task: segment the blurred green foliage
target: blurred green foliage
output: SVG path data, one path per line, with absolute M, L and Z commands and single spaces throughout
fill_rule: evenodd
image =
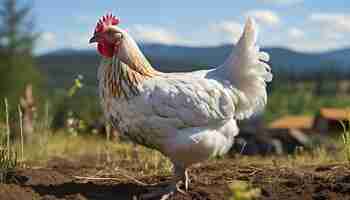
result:
M 72 85 L 69 89 L 65 90 L 61 89 L 56 91 L 52 96 L 51 100 L 53 101 L 53 119 L 52 128 L 59 129 L 63 127 L 65 123 L 65 121 L 68 117 L 73 118 L 79 119 L 79 126 L 82 124 L 89 124 L 93 123 L 98 120 L 101 115 L 99 101 L 96 94 L 90 94 L 83 90 L 84 89 L 83 79 L 82 75 L 78 75 L 73 81 Z M 86 128 L 86 125 L 82 126 Z
M 0 99 L 8 98 L 12 105 L 10 108 L 12 112 L 17 110 L 17 106 L 20 94 L 23 94 L 25 86 L 30 83 L 34 86 L 36 92 L 35 96 L 39 96 L 39 89 L 45 79 L 40 73 L 35 64 L 35 60 L 33 54 L 33 49 L 38 35 L 35 31 L 31 11 L 31 4 L 24 4 L 18 0 L 5 0 L 0 2 L 0 79 Z
M 347 96 L 342 95 L 338 95 L 336 89 L 336 80 L 324 80 L 324 86 L 322 86 L 322 90 L 320 95 L 315 92 L 317 85 L 317 81 L 298 81 L 288 82 L 288 80 L 276 80 L 273 84 L 268 100 L 264 115 L 264 119 L 268 122 L 284 115 L 313 115 L 317 113 L 321 107 L 335 107 L 344 108 L 349 107 L 350 103 L 350 94 L 347 94 Z

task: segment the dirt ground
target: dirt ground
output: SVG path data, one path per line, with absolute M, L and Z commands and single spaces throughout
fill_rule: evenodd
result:
M 226 199 L 229 192 L 227 185 L 233 181 L 238 180 L 242 180 L 251 183 L 253 187 L 260 188 L 262 194 L 260 199 L 265 200 L 299 200 L 303 199 L 312 200 L 317 200 L 336 199 L 343 200 L 350 199 L 350 165 L 343 164 L 289 168 L 276 165 L 246 165 L 237 163 L 235 159 L 224 159 L 216 161 L 209 161 L 198 166 L 190 168 L 190 176 L 191 180 L 190 189 L 187 195 L 177 194 L 170 199 L 179 200 L 188 200 L 192 199 L 201 200 L 221 200 Z M 120 174 L 112 171 L 105 171 L 103 166 L 97 166 L 89 162 L 74 162 L 58 158 L 51 161 L 47 167 L 34 167 L 17 170 L 8 176 L 9 184 L 0 184 L 0 200 L 124 200 L 128 200 L 143 193 L 151 191 L 164 185 L 160 184 L 166 182 L 171 177 L 167 176 L 137 177 L 141 184 L 132 179 L 120 178 Z M 96 180 L 89 180 L 82 177 L 93 177 L 103 178 Z M 158 184 L 154 186 L 144 185 L 142 183 L 153 184 Z M 116 179 L 102 179 L 112 177 Z

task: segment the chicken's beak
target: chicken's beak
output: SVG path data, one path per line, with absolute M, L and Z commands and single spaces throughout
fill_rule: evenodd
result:
M 89 41 L 90 44 L 93 43 L 97 42 L 96 37 L 94 35 Z

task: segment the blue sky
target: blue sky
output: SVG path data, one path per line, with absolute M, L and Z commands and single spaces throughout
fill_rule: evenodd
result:
M 62 0 L 56 1 L 36 0 L 34 11 L 36 18 L 37 28 L 42 34 L 37 45 L 36 52 L 43 53 L 62 48 L 74 48 L 79 49 L 94 48 L 94 45 L 89 45 L 87 41 L 93 32 L 94 27 L 99 17 L 108 11 L 112 12 L 120 18 L 121 22 L 120 26 L 128 30 L 137 41 L 194 46 L 205 46 L 236 42 L 241 32 L 246 16 L 253 16 L 260 26 L 259 45 L 264 46 L 281 46 L 300 51 L 313 52 L 323 51 L 350 46 L 350 1 L 346 0 L 248 0 L 241 1 L 235 0 L 216 1 L 212 0 L 178 0 L 174 1 L 160 0 L 147 1 L 137 0 L 102 0 L 98 1 L 76 0 Z

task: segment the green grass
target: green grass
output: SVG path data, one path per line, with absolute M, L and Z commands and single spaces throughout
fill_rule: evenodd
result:
M 87 136 L 86 134 L 75 136 L 73 136 L 63 132 L 59 132 L 55 134 L 47 134 L 37 139 L 37 144 L 33 145 L 24 145 L 25 152 L 24 157 L 25 162 L 45 166 L 53 158 L 63 158 L 75 162 L 79 162 L 83 159 L 92 158 L 91 163 L 97 166 L 118 166 L 127 169 L 131 169 L 139 175 L 141 176 L 150 175 L 170 174 L 172 165 L 168 159 L 158 152 L 144 147 L 125 142 L 118 142 L 108 141 L 104 138 L 96 136 Z M 15 146 L 19 146 L 18 142 Z
M 171 164 L 169 160 L 157 151 L 145 148 L 141 146 L 126 142 L 118 142 L 108 141 L 104 138 L 96 136 L 72 136 L 64 132 L 60 132 L 55 134 L 38 134 L 40 137 L 35 145 L 24 145 L 24 162 L 45 166 L 53 158 L 59 157 L 77 162 L 85 158 L 94 158 L 90 163 L 99 166 L 116 166 L 127 169 L 131 169 L 139 175 L 169 175 L 171 171 Z M 237 163 L 246 164 L 261 164 L 291 167 L 301 166 L 309 164 L 316 165 L 320 165 L 334 163 L 342 163 L 347 162 L 347 157 L 346 152 L 341 150 L 345 147 L 340 138 L 328 141 L 335 143 L 338 147 L 339 151 L 335 152 L 330 152 L 323 146 L 316 146 L 312 151 L 300 150 L 291 155 L 271 156 L 247 156 L 235 155 Z M 16 149 L 18 149 L 20 144 L 15 142 Z
M 7 178 L 9 173 L 13 172 L 18 166 L 19 163 L 18 160 L 17 152 L 11 148 L 10 149 L 10 150 L 6 148 L 2 148 L 4 149 L 0 149 L 0 182 L 2 183 L 7 182 Z
M 9 173 L 10 173 L 17 168 L 19 163 L 17 149 L 13 148 L 13 147 L 10 141 L 10 134 L 9 119 L 9 115 L 8 102 L 6 98 L 4 100 L 5 105 L 6 121 L 6 126 L 0 130 L 0 182 L 2 183 L 7 182 L 7 178 Z

